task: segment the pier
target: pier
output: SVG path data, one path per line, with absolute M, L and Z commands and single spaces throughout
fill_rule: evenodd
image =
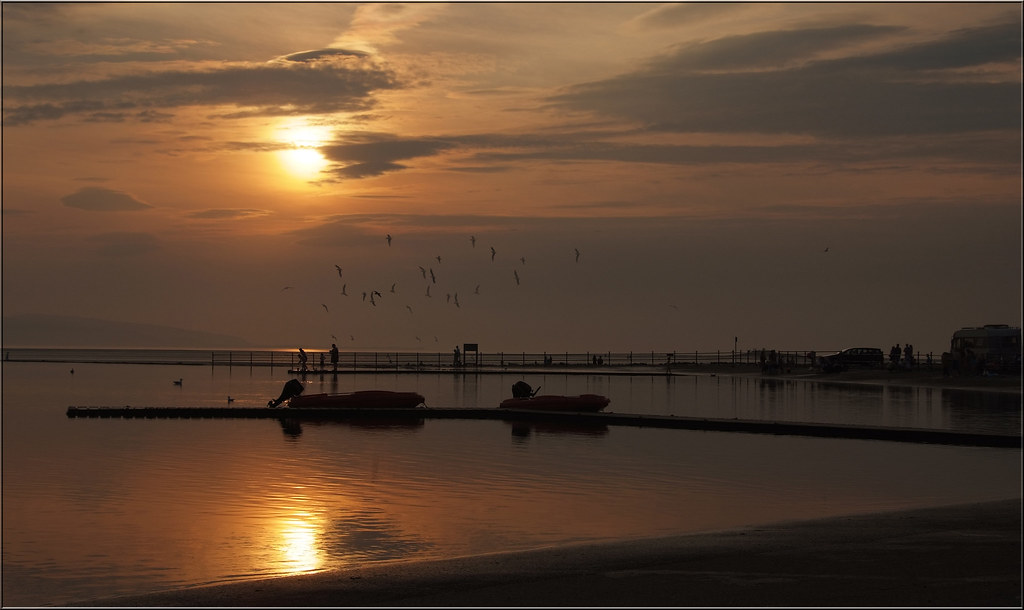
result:
M 718 419 L 609 413 L 556 412 L 514 409 L 421 407 L 396 409 L 376 408 L 316 409 L 225 407 L 136 407 L 70 406 L 67 411 L 67 418 L 115 418 L 138 419 L 170 418 L 181 419 L 241 418 L 282 419 L 317 421 L 366 422 L 375 420 L 482 419 L 537 423 L 554 423 L 566 425 L 623 426 L 820 437 L 1007 448 L 1021 448 L 1021 436 L 909 428 L 880 427 L 730 419 Z

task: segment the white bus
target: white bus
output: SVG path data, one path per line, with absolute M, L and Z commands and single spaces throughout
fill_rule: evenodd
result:
M 953 333 L 950 353 L 953 369 L 964 374 L 977 374 L 985 372 L 1012 373 L 1020 374 L 1021 365 L 1021 328 L 1000 324 L 977 327 L 965 327 Z

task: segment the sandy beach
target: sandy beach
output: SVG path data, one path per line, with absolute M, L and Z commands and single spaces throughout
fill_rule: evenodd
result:
M 75 606 L 312 607 L 384 606 L 391 607 L 657 606 L 668 607 L 721 606 L 1021 606 L 1021 500 L 1013 500 L 757 526 L 734 530 L 605 544 L 553 548 L 434 561 L 394 563 L 305 575 L 70 604 Z

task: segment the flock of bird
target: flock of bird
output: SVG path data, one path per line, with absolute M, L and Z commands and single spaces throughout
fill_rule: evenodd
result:
M 430 262 L 425 261 L 415 267 L 423 284 L 420 289 L 422 299 L 441 298 L 443 291 L 444 304 L 459 309 L 463 306 L 459 291 L 448 284 L 448 288 L 442 288 L 441 278 L 443 268 L 448 266 L 450 259 L 437 255 L 431 258 Z M 390 282 L 390 288 L 386 293 L 377 287 L 360 288 L 350 295 L 349 284 L 352 275 L 341 264 L 334 264 L 335 282 L 340 282 L 340 290 L 335 294 L 347 299 L 357 299 L 357 303 L 362 304 L 370 308 L 376 308 L 388 299 L 399 294 L 399 281 Z M 403 290 L 404 309 L 413 317 L 420 306 L 414 307 L 415 301 L 410 301 L 410 291 Z M 512 268 L 509 285 L 517 287 L 522 285 L 524 279 L 520 274 L 520 268 Z M 498 251 L 494 246 L 490 246 L 485 255 L 492 264 L 499 260 Z M 320 302 L 319 306 L 326 314 L 330 314 L 337 305 Z M 573 248 L 570 260 L 578 264 L 581 257 L 579 248 Z M 393 242 L 397 242 L 390 233 L 384 236 L 385 248 L 391 248 Z M 469 235 L 469 250 L 477 249 L 477 236 Z M 476 296 L 481 294 L 481 283 L 473 282 L 472 295 Z M 526 256 L 520 256 L 516 259 L 521 267 L 526 265 Z M 281 288 L 281 292 L 295 290 L 294 286 L 288 285 Z M 348 334 L 349 340 L 354 342 L 357 338 L 352 334 Z M 415 340 L 420 343 L 423 339 L 419 335 L 414 335 Z M 337 335 L 331 334 L 333 341 L 338 343 Z M 434 342 L 439 342 L 438 336 L 434 335 Z

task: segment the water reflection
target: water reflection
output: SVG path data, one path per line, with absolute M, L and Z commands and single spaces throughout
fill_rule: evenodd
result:
M 318 541 L 322 536 L 322 527 L 321 520 L 313 513 L 302 510 L 297 510 L 289 516 L 282 519 L 279 523 L 279 536 L 280 542 L 277 548 L 280 558 L 280 563 L 285 573 L 293 574 L 318 570 L 323 566 L 323 553 L 318 545 Z M 308 503 L 308 497 L 294 498 L 300 503 Z
M 326 419 L 322 420 L 302 420 L 295 418 L 281 418 L 277 420 L 280 425 L 285 436 L 293 440 L 301 436 L 304 430 L 302 426 L 344 426 L 358 429 L 377 430 L 390 430 L 409 431 L 424 427 L 424 419 L 420 417 L 397 417 L 368 417 L 343 421 Z

